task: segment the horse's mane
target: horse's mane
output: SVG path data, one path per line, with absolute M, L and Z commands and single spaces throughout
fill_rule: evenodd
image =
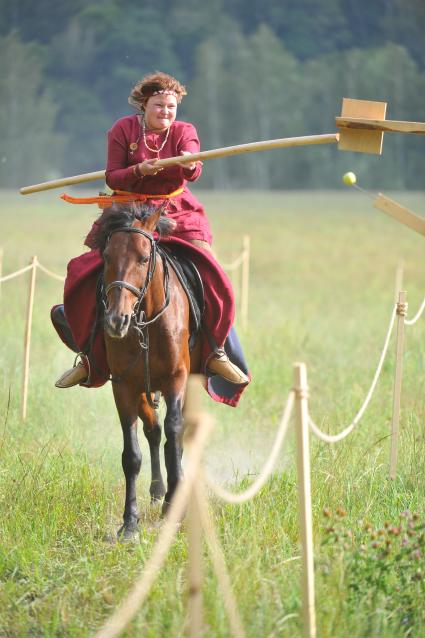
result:
M 115 203 L 103 211 L 99 217 L 96 224 L 96 230 L 93 236 L 93 247 L 103 251 L 109 236 L 116 229 L 122 227 L 131 227 L 135 220 L 145 221 L 158 210 L 158 208 L 137 202 L 123 203 Z M 156 229 L 160 236 L 167 236 L 172 232 L 171 222 L 164 214 L 164 209 L 163 207 Z

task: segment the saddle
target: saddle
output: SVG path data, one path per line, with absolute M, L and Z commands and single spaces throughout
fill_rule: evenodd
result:
M 194 264 L 184 255 L 184 251 L 175 247 L 171 248 L 160 244 L 157 249 L 161 256 L 174 271 L 182 286 L 187 296 L 190 309 L 190 327 L 189 350 L 192 351 L 201 328 L 202 318 L 205 306 L 204 289 L 202 279 L 198 270 Z

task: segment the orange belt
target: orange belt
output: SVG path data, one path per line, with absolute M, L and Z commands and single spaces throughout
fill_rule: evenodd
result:
M 144 202 L 149 199 L 169 199 L 182 193 L 185 188 L 182 187 L 168 194 L 148 194 L 134 193 L 116 190 L 114 195 L 101 195 L 94 197 L 78 198 L 70 196 L 64 193 L 60 196 L 66 202 L 74 204 L 88 204 L 97 203 L 100 208 L 106 208 L 113 202 L 119 202 L 124 203 L 138 201 Z

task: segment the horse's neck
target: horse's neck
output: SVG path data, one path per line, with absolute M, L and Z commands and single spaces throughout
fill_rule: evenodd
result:
M 163 260 L 161 256 L 157 253 L 155 270 L 150 284 L 144 299 L 144 307 L 146 315 L 148 318 L 159 311 L 163 306 L 165 301 L 164 278 L 164 271 Z

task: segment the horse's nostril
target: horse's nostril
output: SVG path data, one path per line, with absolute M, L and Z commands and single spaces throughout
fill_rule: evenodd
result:
M 127 327 L 129 323 L 129 315 L 125 314 L 127 315 L 120 315 L 117 319 L 116 324 L 117 330 L 121 331 Z
M 111 336 L 123 336 L 122 333 L 128 329 L 130 322 L 130 316 L 126 314 L 127 315 L 117 314 L 107 314 L 106 317 L 106 323 L 109 329 Z

